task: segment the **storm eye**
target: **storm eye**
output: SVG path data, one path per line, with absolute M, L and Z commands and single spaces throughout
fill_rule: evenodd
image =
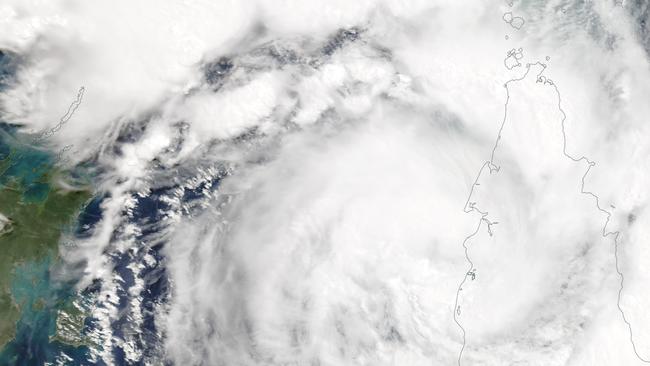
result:
M 232 71 L 234 67 L 234 65 L 231 59 L 226 57 L 222 57 L 217 60 L 209 63 L 204 66 L 204 76 L 207 83 L 212 86 L 217 87 L 221 86 L 225 81 L 225 80 Z

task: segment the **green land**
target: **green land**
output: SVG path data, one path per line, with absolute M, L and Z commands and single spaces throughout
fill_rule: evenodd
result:
M 56 186 L 54 178 L 61 178 L 60 173 L 55 170 L 49 170 L 38 179 L 40 184 L 47 184 L 49 188 L 45 197 L 34 202 L 25 198 L 26 189 L 19 180 L 10 179 L 7 183 L 0 185 L 0 245 L 0 349 L 15 336 L 17 322 L 20 317 L 22 308 L 25 304 L 17 303 L 11 292 L 11 287 L 16 267 L 22 264 L 41 260 L 49 255 L 58 256 L 58 243 L 63 233 L 73 222 L 82 206 L 91 196 L 90 190 L 67 190 Z M 0 161 L 0 176 L 4 175 L 11 163 L 9 157 Z

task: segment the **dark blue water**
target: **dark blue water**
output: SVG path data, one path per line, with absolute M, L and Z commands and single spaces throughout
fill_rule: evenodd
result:
M 129 322 L 128 311 L 123 311 L 133 306 L 140 306 L 143 316 L 143 322 L 138 334 L 132 340 L 136 348 L 140 350 L 144 359 L 156 356 L 162 341 L 161 334 L 158 330 L 155 321 L 155 305 L 167 301 L 169 294 L 169 285 L 162 252 L 164 242 L 160 242 L 155 245 L 149 246 L 145 245 L 136 252 L 128 252 L 114 257 L 115 265 L 114 270 L 124 279 L 123 286 L 117 290 L 119 300 L 117 308 L 125 314 L 113 322 L 112 327 L 113 333 L 116 337 L 123 338 Z M 136 202 L 129 221 L 134 222 L 142 231 L 136 235 L 135 240 L 142 243 L 152 242 L 152 237 L 156 236 L 161 227 L 160 223 L 165 212 L 172 209 L 163 198 L 178 187 L 170 186 L 153 189 L 148 196 L 132 195 Z M 143 263 L 143 257 L 148 254 L 153 256 L 157 264 L 143 269 L 140 275 L 144 282 L 144 290 L 136 303 L 125 290 L 135 284 L 135 279 L 131 270 L 126 267 L 133 262 Z M 120 365 L 132 364 L 127 362 L 123 349 L 116 346 L 113 350 L 113 356 L 116 363 Z
M 57 267 L 62 265 L 55 251 L 38 260 L 20 264 L 16 269 L 12 284 L 12 292 L 21 307 L 21 316 L 17 324 L 15 339 L 0 350 L 0 365 L 41 365 L 55 362 L 63 355 L 70 358 L 63 363 L 69 365 L 105 364 L 90 362 L 90 350 L 85 345 L 77 347 L 52 340 L 56 329 L 56 319 L 59 310 L 70 306 L 71 302 L 79 297 L 90 299 L 97 297 L 102 285 L 99 279 L 78 293 L 74 289 L 75 281 L 64 282 L 52 275 Z M 167 301 L 170 295 L 168 275 L 162 250 L 165 243 L 158 238 L 164 213 L 172 209 L 164 198 L 178 189 L 178 184 L 153 189 L 147 196 L 134 195 L 136 202 L 129 220 L 141 229 L 135 240 L 143 245 L 138 251 L 112 254 L 114 270 L 124 281 L 118 290 L 118 308 L 120 316 L 111 326 L 115 339 L 123 338 L 130 325 L 128 308 L 139 305 L 143 315 L 143 323 L 133 341 L 136 349 L 140 350 L 144 360 L 157 358 L 162 339 L 155 322 L 156 305 Z M 42 202 L 51 190 L 47 177 L 56 163 L 56 155 L 42 146 L 33 146 L 28 139 L 18 139 L 17 126 L 2 123 L 0 114 L 0 185 L 17 184 L 25 189 L 23 200 L 33 202 Z M 94 228 L 103 217 L 101 205 L 109 196 L 100 193 L 83 208 L 71 230 L 74 236 L 81 239 L 92 236 Z M 20 62 L 16 55 L 0 50 L 0 93 L 11 85 Z M 146 285 L 138 301 L 134 301 L 126 290 L 134 284 L 136 280 L 128 266 L 134 262 L 142 263 L 144 255 L 151 255 L 156 261 L 155 265 L 144 268 L 140 274 Z M 206 190 L 216 190 L 222 178 L 218 177 L 193 189 L 184 187 L 182 201 L 190 204 L 203 198 Z M 139 364 L 127 361 L 124 350 L 115 344 L 111 350 L 116 365 Z M 208 76 L 216 80 L 226 76 L 233 65 L 222 63 Z M 84 325 L 84 333 L 88 333 L 98 326 L 98 319 L 88 313 Z M 141 132 L 137 130 L 125 131 L 124 135 L 136 140 Z M 88 161 L 88 166 L 81 164 L 84 171 L 98 168 Z M 180 176 L 191 175 L 191 172 L 178 172 Z
M 121 288 L 117 288 L 118 302 L 118 313 L 123 314 L 112 323 L 112 330 L 115 337 L 123 339 L 125 331 L 129 331 L 129 309 L 134 306 L 139 306 L 143 317 L 141 327 L 137 329 L 138 333 L 130 338 L 135 348 L 140 350 L 144 359 L 152 358 L 156 360 L 163 340 L 155 322 L 156 304 L 168 302 L 170 294 L 170 286 L 168 274 L 165 265 L 165 258 L 162 250 L 166 242 L 159 239 L 160 230 L 164 230 L 164 215 L 172 209 L 166 198 L 175 194 L 178 190 L 182 189 L 182 203 L 189 205 L 205 197 L 205 191 L 213 191 L 217 189 L 222 176 L 218 175 L 211 180 L 206 181 L 193 188 L 184 187 L 178 184 L 153 188 L 148 195 L 144 196 L 134 193 L 132 197 L 135 201 L 128 221 L 136 225 L 141 230 L 133 239 L 142 244 L 136 252 L 129 251 L 114 256 L 114 270 L 123 280 Z M 131 262 L 142 263 L 146 254 L 153 256 L 157 263 L 152 266 L 146 266 L 139 275 L 144 281 L 144 289 L 136 302 L 127 292 L 128 288 L 135 284 L 135 279 L 132 272 L 128 267 Z M 123 349 L 119 347 L 114 347 L 113 352 L 114 361 L 119 365 L 134 364 L 127 361 Z M 192 176 L 190 171 L 177 172 L 179 176 Z

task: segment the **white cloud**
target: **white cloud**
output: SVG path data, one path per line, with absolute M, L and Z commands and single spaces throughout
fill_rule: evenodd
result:
M 408 111 L 378 107 L 366 120 L 325 139 L 317 130 L 289 138 L 276 160 L 244 177 L 227 182 L 224 191 L 237 191 L 232 207 L 222 219 L 208 214 L 193 224 L 185 224 L 168 248 L 169 258 L 177 258 L 171 264 L 177 296 L 168 321 L 170 354 L 177 363 L 193 364 L 206 354 L 208 364 L 222 360 L 230 363 L 253 364 L 255 357 L 281 363 L 306 363 L 318 358 L 322 364 L 353 363 L 355 359 L 364 359 L 373 364 L 386 364 L 389 360 L 410 359 L 415 365 L 430 362 L 432 349 L 440 355 L 434 359 L 451 361 L 455 356 L 456 332 L 448 311 L 454 296 L 457 273 L 464 268 L 462 256 L 454 247 L 474 222 L 457 208 L 468 188 L 462 182 L 468 168 L 448 154 L 459 136 L 446 132 L 438 121 L 427 121 Z M 215 230 L 200 235 L 200 227 L 217 225 Z M 479 153 L 473 146 L 466 146 L 466 154 Z
M 119 277 L 112 272 L 111 250 L 125 252 L 140 245 L 131 239 L 112 243 L 114 231 L 137 233 L 127 214 L 136 204 L 134 197 L 162 179 L 178 184 L 189 177 L 175 175 L 178 167 L 214 173 L 201 164 L 229 164 L 232 175 L 222 181 L 217 193 L 201 202 L 207 208 L 199 218 L 178 209 L 164 223 L 173 234 L 166 250 L 173 288 L 171 304 L 157 316 L 165 327 L 167 356 L 179 364 L 290 364 L 397 364 L 455 363 L 462 339 L 452 315 L 458 282 L 466 271 L 462 242 L 479 221 L 479 214 L 461 211 L 477 171 L 490 156 L 508 102 L 509 112 L 495 158 L 502 171 L 484 176 L 472 197 L 496 222 L 493 237 L 483 227 L 469 243 L 479 279 L 463 286 L 462 323 L 467 332 L 466 362 L 491 364 L 536 359 L 545 364 L 630 364 L 639 360 L 631 352 L 626 328 L 615 305 L 618 284 L 611 239 L 600 236 L 606 216 L 580 188 L 586 166 L 563 156 L 562 116 L 553 87 L 535 82 L 536 65 L 527 79 L 512 84 L 508 101 L 504 82 L 524 76 L 527 62 L 547 62 L 545 74 L 558 88 L 566 118 L 567 152 L 576 157 L 585 155 L 598 162 L 585 179 L 585 189 L 599 194 L 601 207 L 612 212 L 609 230 L 622 230 L 621 267 L 631 283 L 622 294 L 622 306 L 629 314 L 640 347 L 647 349 L 649 333 L 643 326 L 646 306 L 643 267 L 650 256 L 645 250 L 648 192 L 648 61 L 624 12 L 605 1 L 586 4 L 565 16 L 555 2 L 523 4 L 516 13 L 527 18 L 518 32 L 501 20 L 507 4 L 448 1 L 190 1 L 97 3 L 66 1 L 10 1 L 0 6 L 0 47 L 12 50 L 23 57 L 16 83 L 0 95 L 3 119 L 37 130 L 54 127 L 82 85 L 86 88 L 82 105 L 53 138 L 61 145 L 73 144 L 77 161 L 97 152 L 104 169 L 100 188 L 111 193 L 104 203 L 105 216 L 96 233 L 75 256 L 87 259 L 85 284 L 93 277 L 105 279 L 104 293 L 113 293 Z M 203 81 L 202 64 L 225 56 L 232 64 L 218 88 Z M 507 50 L 523 48 L 522 67 L 504 68 Z M 228 141 L 256 127 L 260 136 L 250 144 Z M 111 345 L 110 320 L 119 315 L 108 305 L 105 314 L 105 345 Z M 124 125 L 136 122 L 143 130 L 116 143 Z M 344 27 L 358 29 L 358 39 L 333 39 Z M 270 44 L 288 55 L 284 60 L 272 53 Z M 632 212 L 638 222 L 626 222 Z

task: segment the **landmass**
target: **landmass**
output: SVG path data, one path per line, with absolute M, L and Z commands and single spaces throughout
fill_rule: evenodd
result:
M 507 12 L 503 14 L 503 18 L 502 18 L 505 22 L 513 27 L 513 28 L 518 30 L 521 29 L 525 22 L 524 18 L 517 16 L 513 16 L 512 12 Z
M 63 175 L 57 169 L 41 164 L 30 166 L 34 161 L 30 156 L 15 150 L 0 160 L 0 241 L 0 250 L 4 253 L 0 257 L 0 348 L 4 347 L 15 335 L 17 322 L 20 318 L 22 308 L 29 305 L 16 300 L 12 293 L 15 271 L 17 267 L 26 263 L 42 261 L 50 256 L 58 258 L 58 243 L 63 232 L 74 220 L 81 207 L 92 195 L 89 189 L 70 190 L 59 187 L 54 183 Z M 38 301 L 30 306 L 38 307 Z
M 516 67 L 522 66 L 520 65 L 522 64 L 518 61 L 523 58 L 523 48 L 515 49 L 513 48 L 507 52 L 506 58 L 504 60 L 504 64 L 506 68 L 510 70 Z
M 87 346 L 93 343 L 91 339 L 83 334 L 83 331 L 86 318 L 86 310 L 80 303 L 79 305 L 78 299 L 68 305 L 57 311 L 55 334 L 50 337 L 50 341 L 54 341 L 77 347 L 82 346 Z

